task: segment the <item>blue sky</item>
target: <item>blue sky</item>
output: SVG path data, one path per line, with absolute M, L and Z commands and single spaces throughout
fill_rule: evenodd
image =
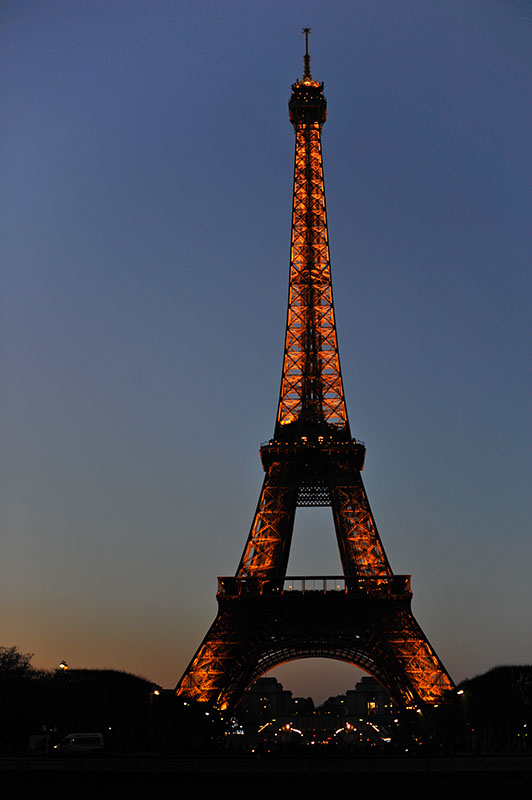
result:
M 532 11 L 528 2 L 387 0 L 380 2 L 173 2 L 169 0 L 6 2 L 2 4 L 1 236 L 3 241 L 1 446 L 2 566 L 2 643 L 35 653 L 34 663 L 50 668 L 64 658 L 73 666 L 126 668 L 167 686 L 174 686 L 215 615 L 216 576 L 235 573 L 263 480 L 257 447 L 272 435 L 278 395 L 286 309 L 294 142 L 286 108 L 291 84 L 301 74 L 304 43 L 300 28 L 311 25 L 312 72 L 325 86 L 329 112 L 322 139 L 340 354 L 352 432 L 368 446 L 364 479 L 385 549 L 395 572 L 412 574 L 414 613 L 456 682 L 502 663 L 531 663 L 530 332 Z M 293 574 L 338 574 L 339 566 L 330 512 L 299 510 L 289 571 Z M 284 672 L 287 689 L 319 697 L 349 689 L 354 671 L 298 661 Z

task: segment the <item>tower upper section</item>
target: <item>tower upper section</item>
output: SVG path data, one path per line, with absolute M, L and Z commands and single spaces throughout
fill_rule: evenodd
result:
M 304 61 L 303 77 L 292 85 L 292 94 L 289 104 L 289 112 L 290 120 L 296 129 L 298 125 L 317 123 L 321 126 L 325 122 L 327 105 L 323 92 L 323 85 L 313 80 L 310 69 L 310 57 L 308 47 L 308 38 L 311 28 L 304 28 L 303 33 L 305 34 L 306 46 Z
M 321 130 L 326 118 L 327 103 L 323 93 L 323 84 L 312 79 L 308 49 L 308 29 L 304 29 L 306 40 L 303 77 L 293 85 L 289 106 L 289 117 L 296 133 L 288 311 L 282 379 L 275 434 L 275 440 L 285 440 L 300 436 L 323 436 L 342 439 L 350 437 L 340 366 L 333 303 L 321 144 Z

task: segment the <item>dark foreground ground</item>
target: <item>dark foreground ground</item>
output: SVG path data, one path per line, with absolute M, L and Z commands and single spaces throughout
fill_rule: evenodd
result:
M 145 788 L 167 788 L 187 784 L 199 788 L 203 786 L 234 787 L 245 785 L 268 789 L 291 788 L 357 788 L 363 790 L 391 790 L 408 791 L 411 797 L 430 790 L 432 798 L 447 797 L 459 787 L 463 790 L 485 791 L 488 799 L 498 790 L 524 792 L 521 797 L 530 797 L 532 788 L 532 756 L 394 757 L 335 756 L 271 755 L 264 757 L 228 755 L 167 757 L 152 756 L 82 757 L 43 756 L 39 757 L 0 758 L 0 779 L 4 787 L 76 789 L 81 787 L 100 791 L 122 789 L 137 786 Z

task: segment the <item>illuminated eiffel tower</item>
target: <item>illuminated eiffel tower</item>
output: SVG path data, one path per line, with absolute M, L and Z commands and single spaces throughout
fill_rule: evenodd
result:
M 175 690 L 180 697 L 213 703 L 222 709 L 236 706 L 246 689 L 263 673 L 287 661 L 310 657 L 325 657 L 349 662 L 372 674 L 383 685 L 400 708 L 435 706 L 451 694 L 454 684 L 411 613 L 410 576 L 393 574 L 378 533 L 361 477 L 366 447 L 351 436 L 341 375 L 332 292 L 320 132 L 327 116 L 322 84 L 311 77 L 307 28 L 306 41 L 303 77 L 293 84 L 288 113 L 295 132 L 295 158 L 289 296 L 282 381 L 274 438 L 260 448 L 265 477 L 254 519 L 235 577 L 218 579 L 218 614 Z M 287 577 L 286 572 L 297 506 L 331 506 L 344 575 L 338 577 Z

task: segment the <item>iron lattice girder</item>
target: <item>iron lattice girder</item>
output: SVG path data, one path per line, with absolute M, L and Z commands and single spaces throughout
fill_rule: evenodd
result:
M 246 689 L 263 673 L 289 660 L 313 657 L 322 657 L 347 661 L 365 669 L 378 679 L 402 708 L 418 704 L 442 702 L 452 685 L 436 655 L 425 638 L 410 609 L 411 593 L 406 589 L 400 590 L 402 576 L 395 576 L 386 582 L 374 585 L 372 591 L 353 588 L 342 591 L 286 591 L 262 581 L 230 579 L 220 579 L 221 590 L 218 595 L 219 613 L 188 671 L 189 678 L 180 684 L 177 694 L 231 708 L 238 703 Z
M 276 462 L 269 468 L 264 480 L 256 511 L 248 538 L 236 575 L 242 577 L 248 576 L 264 578 L 286 574 L 294 522 L 299 484 L 297 476 L 297 462 L 280 463 Z
M 290 278 L 285 349 L 279 406 L 277 421 L 280 426 L 302 419 L 306 421 L 322 421 L 345 429 L 348 424 L 340 367 L 333 303 L 321 146 L 321 124 L 317 122 L 295 123 L 296 140 Z

